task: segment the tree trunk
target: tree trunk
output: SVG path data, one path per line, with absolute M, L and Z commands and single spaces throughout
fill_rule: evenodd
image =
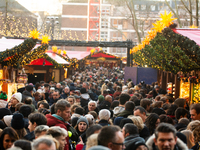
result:
M 194 25 L 193 24 L 192 11 L 192 4 L 191 0 L 189 0 L 189 9 L 191 13 L 190 14 L 190 26 Z
M 198 27 L 199 24 L 198 19 L 198 0 L 196 0 L 196 26 Z

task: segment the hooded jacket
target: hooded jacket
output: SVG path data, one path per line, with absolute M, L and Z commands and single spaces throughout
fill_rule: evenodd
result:
M 116 116 L 125 110 L 125 107 L 119 106 L 118 106 L 114 108 L 113 112 L 115 116 Z
M 81 105 L 82 107 L 87 106 L 89 101 L 90 101 L 90 97 L 88 93 L 85 93 L 80 95 L 81 97 Z
M 158 149 L 154 143 L 155 134 L 154 136 L 154 134 L 147 140 L 146 144 L 149 149 L 150 150 L 158 150 Z M 178 138 L 177 137 L 177 142 L 174 148 L 174 150 L 188 150 L 188 149 L 187 145 Z

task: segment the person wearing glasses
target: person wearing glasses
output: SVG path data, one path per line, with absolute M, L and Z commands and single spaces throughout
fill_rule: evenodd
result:
M 55 90 L 52 95 L 53 96 L 50 100 L 49 104 L 50 106 L 55 103 L 60 99 L 62 99 L 61 95 L 60 97 L 60 92 L 57 90 Z
M 121 150 L 125 149 L 124 142 L 124 137 L 121 131 L 120 127 L 113 125 L 115 126 L 106 126 L 102 128 L 98 136 L 98 145 L 101 145 L 107 147 L 112 150 Z

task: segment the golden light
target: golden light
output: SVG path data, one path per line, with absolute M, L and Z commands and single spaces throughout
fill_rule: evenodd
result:
M 198 26 L 193 25 L 188 28 L 198 28 Z
M 57 51 L 57 47 L 56 46 L 52 46 L 52 50 L 55 54 Z
M 173 15 L 171 11 L 168 15 L 165 9 L 165 11 L 164 14 L 160 14 L 160 18 L 163 20 L 159 21 L 162 23 L 164 27 L 170 27 L 168 26 L 174 23 L 171 21 L 178 19 L 176 18 L 172 18 Z
M 41 40 L 43 41 L 40 43 L 44 44 L 48 44 L 50 40 L 48 36 L 46 35 L 41 37 L 43 38 Z
M 38 30 L 37 32 L 37 29 L 30 31 L 29 36 L 30 37 L 34 39 L 38 39 L 40 34 Z

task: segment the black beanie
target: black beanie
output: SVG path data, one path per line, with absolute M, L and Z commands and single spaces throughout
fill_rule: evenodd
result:
M 21 129 L 25 127 L 25 122 L 23 118 L 23 115 L 19 113 L 15 113 L 13 116 L 12 120 L 11 121 L 11 127 L 13 127 L 15 129 Z
M 4 116 L 7 115 L 11 115 L 12 114 L 10 110 L 6 108 L 0 108 L 0 120 L 3 119 Z

